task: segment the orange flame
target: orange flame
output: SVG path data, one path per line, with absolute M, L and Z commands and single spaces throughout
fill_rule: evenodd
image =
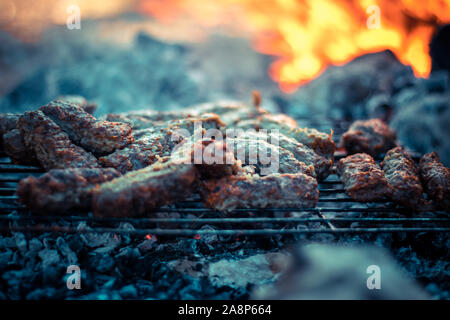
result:
M 240 31 L 249 31 L 252 36 L 255 48 L 262 53 L 277 56 L 269 71 L 270 76 L 279 83 L 281 88 L 286 91 L 293 90 L 306 81 L 318 76 L 330 64 L 341 65 L 362 54 L 388 49 L 392 50 L 401 62 L 411 66 L 417 76 L 427 76 L 432 68 L 428 50 L 428 44 L 437 25 L 450 22 L 450 0 L 431 0 L 427 1 L 403 0 L 276 0 L 269 1 L 257 0 L 222 0 L 208 1 L 186 0 L 142 0 L 141 10 L 155 17 L 162 22 L 169 23 L 183 21 L 194 22 L 206 28 L 223 27 Z

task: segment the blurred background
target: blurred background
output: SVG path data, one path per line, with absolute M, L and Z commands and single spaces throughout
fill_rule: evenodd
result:
M 0 112 L 19 112 L 38 107 L 60 95 L 73 94 L 81 95 L 98 104 L 97 115 L 143 109 L 172 110 L 211 100 L 226 99 L 249 101 L 253 90 L 261 91 L 264 107 L 274 111 L 285 112 L 297 118 L 334 118 L 350 120 L 359 118 L 382 117 L 398 131 L 400 141 L 419 152 L 438 151 L 445 164 L 450 165 L 450 111 L 449 75 L 450 65 L 450 0 L 415 1 L 411 0 L 221 0 L 213 1 L 179 0 L 111 0 L 107 1 L 71 0 L 1 0 L 0 5 Z

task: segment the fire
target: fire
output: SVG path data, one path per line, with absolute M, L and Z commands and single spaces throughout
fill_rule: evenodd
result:
M 181 0 L 143 0 L 140 6 L 141 10 L 153 16 L 163 23 L 185 21 L 198 24 L 208 29 L 223 28 L 243 33 L 248 31 L 251 36 L 256 50 L 277 57 L 269 71 L 270 76 L 279 83 L 281 88 L 286 91 L 293 90 L 305 82 L 316 77 L 330 64 L 339 65 L 345 63 L 362 54 L 388 49 L 394 52 L 402 63 L 411 65 L 416 75 L 422 77 L 427 76 L 432 68 L 428 50 L 428 44 L 437 25 L 450 22 L 450 0 L 433 0 L 425 1 L 403 0 L 276 0 L 269 1 L 255 0 L 221 0 L 211 1 Z

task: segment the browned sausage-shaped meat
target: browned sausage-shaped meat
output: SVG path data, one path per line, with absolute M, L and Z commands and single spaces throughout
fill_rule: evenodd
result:
M 397 147 L 388 151 L 381 165 L 388 183 L 393 189 L 392 200 L 409 208 L 416 210 L 420 210 L 424 208 L 425 200 L 423 196 L 423 188 L 419 176 L 418 169 L 414 161 L 406 150 L 401 147 Z
M 440 161 L 436 152 L 432 152 L 424 155 L 421 159 L 419 165 L 421 178 L 426 192 L 430 198 L 434 200 L 436 207 L 448 211 L 450 210 L 450 169 L 444 166 Z
M 262 177 L 256 174 L 244 174 L 224 177 L 220 179 L 206 181 L 201 188 L 201 193 L 204 205 L 207 207 L 222 211 L 230 211 L 236 208 L 255 208 L 284 207 L 295 208 L 293 207 L 307 208 L 316 207 L 319 195 L 318 185 L 316 179 L 302 173 L 294 174 L 273 174 Z
M 377 201 L 386 197 L 390 197 L 392 193 L 392 188 L 385 177 L 383 171 L 378 166 L 370 155 L 362 153 L 358 153 L 342 159 L 337 163 L 337 171 L 343 184 L 347 194 L 356 201 L 364 202 L 369 201 Z
M 66 132 L 74 143 L 95 154 L 103 155 L 113 152 L 117 149 L 121 149 L 134 141 L 132 133 L 132 129 L 130 125 L 124 123 L 104 121 L 100 121 L 87 112 L 81 107 L 75 104 L 61 100 L 55 100 L 39 109 L 50 118 Z
M 366 153 L 375 157 L 382 153 L 386 152 L 395 146 L 396 138 L 396 134 L 391 130 L 387 124 L 380 119 L 371 119 L 364 121 L 357 121 L 352 124 L 347 132 L 342 135 L 341 142 L 342 145 L 349 154 L 360 153 Z
M 77 210 L 86 211 L 91 210 L 92 196 L 95 189 L 101 184 L 121 176 L 115 169 L 92 168 L 94 169 L 80 168 L 75 169 L 54 169 L 38 177 L 31 176 L 20 181 L 17 190 L 19 201 L 23 203 L 32 211 L 45 214 L 50 213 L 63 215 Z
M 17 126 L 23 138 L 26 147 L 33 150 L 41 166 L 47 170 L 54 169 L 77 168 L 94 168 L 99 167 L 97 160 L 93 155 L 82 148 L 74 144 L 66 133 L 53 121 L 41 111 L 34 111 L 32 112 L 26 112 L 21 116 L 17 122 Z

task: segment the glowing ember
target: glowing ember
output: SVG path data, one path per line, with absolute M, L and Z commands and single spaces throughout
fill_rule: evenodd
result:
M 152 235 L 150 234 L 148 234 L 144 237 L 148 240 L 151 240 L 152 239 Z
M 437 24 L 450 23 L 450 0 L 415 1 L 409 0 L 339 0 L 276 0 L 272 1 L 250 0 L 219 0 L 210 2 L 191 0 L 171 0 L 167 1 L 143 0 L 141 9 L 161 21 L 169 24 L 175 21 L 185 20 L 189 23 L 196 23 L 208 28 L 224 26 L 236 30 L 249 31 L 253 38 L 255 48 L 260 52 L 277 56 L 269 71 L 272 78 L 280 83 L 281 89 L 288 91 L 296 88 L 301 84 L 319 75 L 324 68 L 330 64 L 342 64 L 362 54 L 388 49 L 392 50 L 403 64 L 411 65 L 417 76 L 427 76 L 432 66 L 428 52 L 428 44 Z
M 196 234 L 194 237 L 195 240 L 198 240 L 202 237 L 198 234 Z

